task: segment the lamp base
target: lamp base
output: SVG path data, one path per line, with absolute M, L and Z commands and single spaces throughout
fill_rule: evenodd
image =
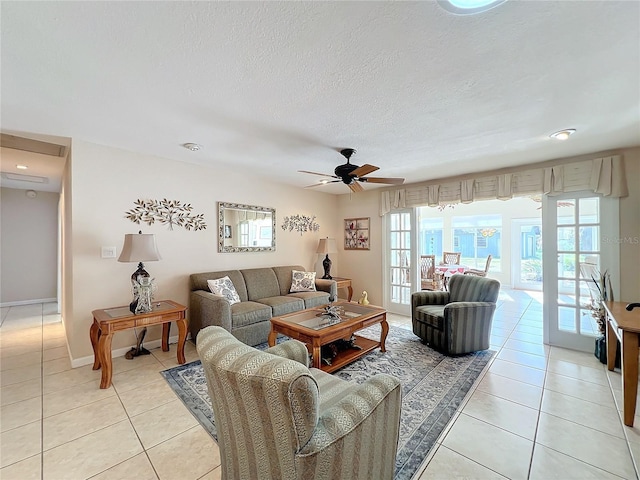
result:
M 332 279 L 332 277 L 330 274 L 330 270 L 332 265 L 332 261 L 329 258 L 328 253 L 322 263 L 323 264 L 324 272 L 322 279 Z
M 142 355 L 148 355 L 152 352 L 143 347 L 142 343 L 144 338 L 146 334 L 147 329 L 145 326 L 137 337 L 136 347 L 132 347 L 130 351 L 125 354 L 125 358 L 129 360 L 133 359 L 135 357 Z
M 137 292 L 136 285 L 139 276 L 146 277 L 150 277 L 149 273 L 144 269 L 144 264 L 141 262 L 139 262 L 137 270 L 131 275 L 131 281 L 132 287 L 134 294 L 133 300 L 129 306 L 130 311 L 134 314 L 136 314 L 136 310 L 139 300 L 139 296 Z

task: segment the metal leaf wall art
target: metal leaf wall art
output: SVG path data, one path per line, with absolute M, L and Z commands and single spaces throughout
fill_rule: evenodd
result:
M 289 217 L 284 217 L 283 223 L 280 227 L 284 230 L 292 231 L 294 230 L 300 233 L 301 236 L 305 232 L 315 232 L 319 230 L 320 226 L 315 221 L 316 215 L 312 216 L 300 215 L 296 214 Z
M 204 214 L 192 214 L 193 207 L 189 204 L 185 204 L 176 200 L 143 200 L 139 199 L 134 202 L 135 207 L 129 211 L 125 212 L 126 218 L 137 224 L 144 223 L 151 225 L 157 222 L 163 225 L 167 225 L 171 231 L 174 226 L 184 227 L 187 230 L 205 230 L 207 226 L 204 219 Z

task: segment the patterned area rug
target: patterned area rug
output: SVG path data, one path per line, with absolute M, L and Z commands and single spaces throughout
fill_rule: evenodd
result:
M 425 346 L 411 331 L 391 326 L 386 342 L 386 354 L 376 350 L 333 374 L 346 380 L 360 382 L 377 373 L 387 373 L 401 380 L 403 394 L 399 443 L 396 464 L 395 480 L 407 480 L 413 477 L 441 433 L 449 422 L 464 398 L 493 355 L 494 351 L 485 351 L 458 357 L 447 357 Z M 215 440 L 216 434 L 204 373 L 200 362 L 196 361 L 161 372 L 171 387 Z M 373 339 L 379 339 L 380 326 L 373 326 L 357 333 Z M 267 348 L 265 343 L 257 348 Z

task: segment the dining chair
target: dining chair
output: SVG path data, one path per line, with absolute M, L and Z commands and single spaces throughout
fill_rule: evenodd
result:
M 492 255 L 490 254 L 487 258 L 486 264 L 484 270 L 476 269 L 469 269 L 463 273 L 466 275 L 471 275 L 475 276 L 486 277 L 488 273 L 490 265 L 492 259 Z
M 461 252 L 443 252 L 443 264 L 455 264 L 459 265 L 460 264 L 461 256 Z
M 442 283 L 441 276 L 435 272 L 435 255 L 421 255 L 420 259 L 421 281 L 421 290 L 442 290 Z

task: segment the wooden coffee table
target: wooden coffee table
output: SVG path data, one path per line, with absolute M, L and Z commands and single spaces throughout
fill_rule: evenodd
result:
M 324 307 L 319 307 L 271 318 L 271 329 L 268 339 L 269 346 L 275 346 L 277 334 L 281 334 L 306 343 L 313 357 L 312 366 L 329 373 L 337 370 L 379 347 L 382 352 L 386 352 L 385 343 L 389 328 L 386 318 L 386 310 L 380 307 L 369 305 L 365 306 L 350 302 L 340 301 L 333 304 L 342 310 L 341 320 L 333 323 L 328 315 L 323 315 Z M 351 348 L 339 353 L 332 361 L 331 365 L 322 364 L 321 355 L 321 347 L 337 340 L 343 339 L 348 340 L 355 332 L 375 324 L 381 324 L 381 333 L 379 342 L 355 334 L 355 343 L 361 349 Z

